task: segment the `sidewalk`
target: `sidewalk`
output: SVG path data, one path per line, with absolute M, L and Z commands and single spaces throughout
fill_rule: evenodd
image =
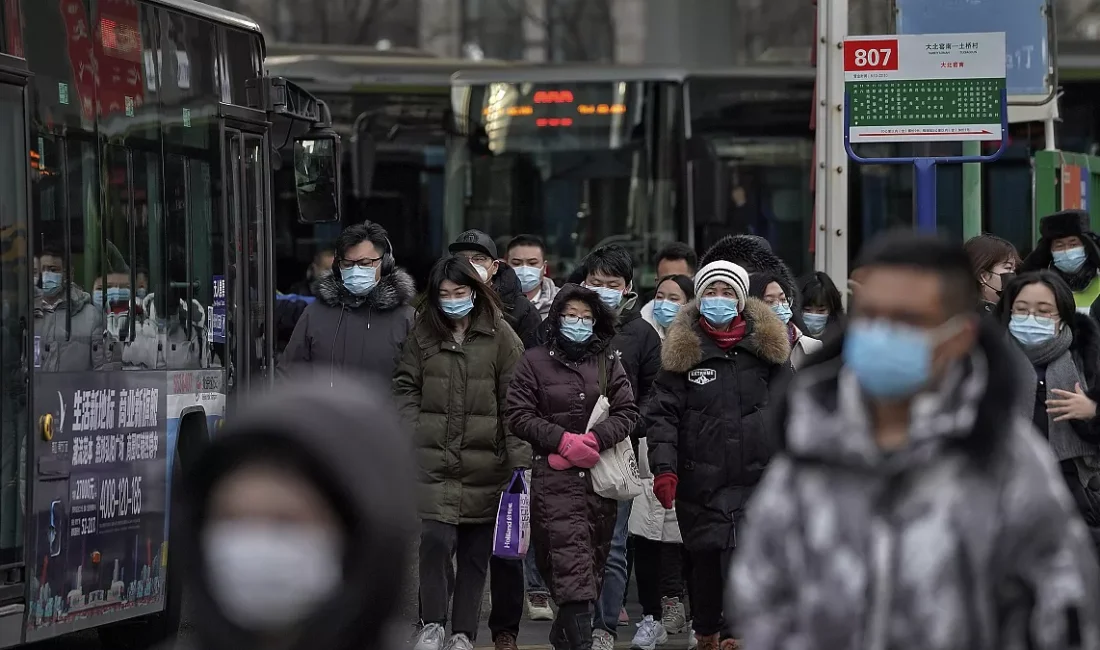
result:
M 540 622 L 529 621 L 525 615 L 520 627 L 520 636 L 518 643 L 520 650 L 551 650 L 548 639 L 552 621 Z M 625 649 L 630 648 L 630 643 L 636 630 L 635 625 L 640 619 L 640 608 L 635 602 L 627 606 L 631 617 L 631 624 L 627 626 L 620 626 L 617 632 L 619 637 L 615 647 Z M 670 635 L 667 643 L 657 647 L 663 650 L 685 650 L 688 646 L 688 634 Z M 478 637 L 475 647 L 479 649 L 493 648 L 493 643 L 488 628 L 483 623 L 478 633 Z

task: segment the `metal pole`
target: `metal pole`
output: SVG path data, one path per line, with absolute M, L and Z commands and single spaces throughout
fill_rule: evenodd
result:
M 818 61 L 818 69 L 827 68 L 825 84 L 821 90 L 826 101 L 826 122 L 817 124 L 826 137 L 818 142 L 824 148 L 826 189 L 824 222 L 825 228 L 825 271 L 838 283 L 844 282 L 848 275 L 849 250 L 848 245 L 849 202 L 848 198 L 849 162 L 845 147 L 844 80 L 843 41 L 849 33 L 849 0 L 818 1 L 823 6 L 826 20 L 819 23 L 824 40 Z
M 914 195 L 917 231 L 924 233 L 937 233 L 937 173 L 935 160 L 930 158 L 919 158 L 914 161 Z
M 980 163 L 968 163 L 962 165 L 963 181 L 963 235 L 964 241 L 980 235 L 982 230 L 982 167 Z M 963 156 L 981 156 L 981 143 L 977 141 L 964 141 L 963 146 Z

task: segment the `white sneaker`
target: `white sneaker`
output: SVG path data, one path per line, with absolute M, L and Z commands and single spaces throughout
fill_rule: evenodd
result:
M 693 628 L 689 630 L 688 643 L 688 650 L 695 650 L 698 645 L 698 640 L 696 636 Z
M 615 639 L 608 631 L 601 629 L 594 629 L 592 637 L 592 650 L 614 650 L 615 643 Z
M 678 597 L 667 597 L 662 599 L 662 623 L 669 634 L 678 634 L 682 633 L 688 629 L 688 624 L 686 618 L 685 608 Z
M 647 616 L 637 625 L 638 629 L 632 641 L 631 646 L 632 650 L 655 650 L 656 646 L 665 644 L 668 639 L 668 634 L 664 626 L 661 622 L 657 621 L 651 616 Z
M 526 597 L 528 612 L 528 617 L 533 621 L 550 621 L 554 619 L 554 613 L 549 601 L 549 595 L 544 593 L 529 593 Z
M 424 626 L 417 635 L 414 650 L 442 650 L 445 638 L 445 632 L 442 626 L 436 623 L 432 623 Z
M 445 647 L 446 650 L 473 650 L 473 645 L 469 638 L 464 634 L 460 633 L 452 636 Z

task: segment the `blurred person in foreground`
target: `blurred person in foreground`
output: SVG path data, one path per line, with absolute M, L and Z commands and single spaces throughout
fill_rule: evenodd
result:
M 362 384 L 352 377 L 338 376 L 334 387 L 301 381 L 288 383 L 247 403 L 192 464 L 176 497 L 185 518 L 182 565 L 194 628 L 194 637 L 169 645 L 188 650 L 388 650 L 398 645 L 391 620 L 397 613 L 416 527 L 413 501 L 415 471 L 407 433 L 384 385 Z M 348 435 L 348 423 L 356 423 L 356 435 Z M 363 459 L 370 459 L 370 471 L 363 471 Z
M 1006 338 L 995 323 L 977 315 L 978 290 L 963 246 L 937 237 L 897 231 L 871 242 L 862 258 L 858 299 L 843 337 L 830 341 L 793 379 L 777 408 L 779 432 L 787 449 L 773 460 L 752 500 L 731 577 L 729 595 L 747 649 L 862 650 L 866 648 L 960 650 L 1097 648 L 1100 643 L 1097 564 L 1087 533 L 1050 450 L 1036 435 L 1033 425 L 1008 405 L 1021 398 Z

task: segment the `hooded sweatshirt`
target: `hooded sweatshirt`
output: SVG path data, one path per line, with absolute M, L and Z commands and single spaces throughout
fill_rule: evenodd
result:
M 412 326 L 415 315 L 414 309 L 409 304 L 416 292 L 412 278 L 403 269 L 397 269 L 382 276 L 377 285 L 365 296 L 352 295 L 345 287 L 337 274 L 322 278 L 313 286 L 318 299 L 306 307 L 296 325 L 280 362 L 291 365 L 297 364 L 313 366 L 313 371 L 331 374 L 340 370 L 363 373 L 381 381 L 390 382 L 405 339 Z
M 975 351 L 952 367 L 936 389 L 919 394 L 912 403 L 908 445 L 886 454 L 877 447 L 859 382 L 841 363 L 842 340 L 832 341 L 794 377 L 776 410 L 787 450 L 772 461 L 751 502 L 730 579 L 730 597 L 745 647 L 757 650 L 959 650 L 1100 648 L 1099 578 L 1092 545 L 1049 447 L 1040 440 L 1030 422 L 1010 406 L 1022 399 L 1005 337 L 993 323 L 984 322 Z
M 344 561 L 344 580 L 335 596 L 298 629 L 289 629 L 279 637 L 276 650 L 386 650 L 398 646 L 385 637 L 399 608 L 416 528 L 413 498 L 415 470 L 409 445 L 410 435 L 405 431 L 385 385 L 360 383 L 352 377 L 339 376 L 333 387 L 307 382 L 288 383 L 244 406 L 190 467 L 185 476 L 183 489 L 175 492 L 185 520 L 180 561 L 187 581 L 185 586 L 193 611 L 194 637 L 176 647 L 191 650 L 266 650 L 253 636 L 230 622 L 214 599 L 205 575 L 201 537 L 206 519 L 207 498 L 216 481 L 243 460 L 263 454 L 293 463 L 325 493 L 345 523 L 347 555 Z M 349 422 L 364 428 L 367 435 L 346 436 Z

